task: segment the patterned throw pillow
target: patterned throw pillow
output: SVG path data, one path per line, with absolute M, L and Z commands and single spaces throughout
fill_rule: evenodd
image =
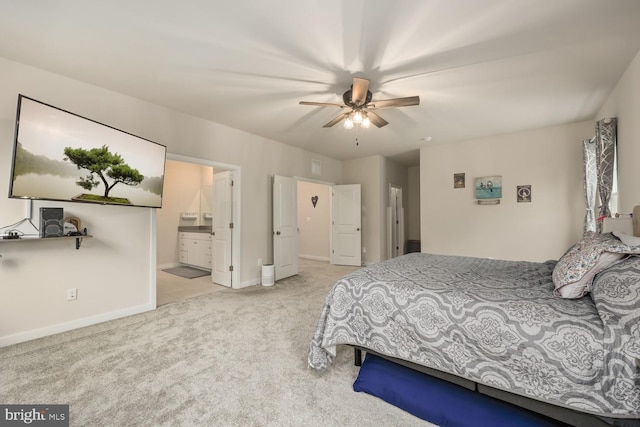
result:
M 552 277 L 555 286 L 554 295 L 564 298 L 580 298 L 590 292 L 592 280 L 596 274 L 618 262 L 628 254 L 640 254 L 640 247 L 630 247 L 616 238 L 610 233 L 602 234 L 590 233 L 563 255 L 556 265 L 553 272 Z

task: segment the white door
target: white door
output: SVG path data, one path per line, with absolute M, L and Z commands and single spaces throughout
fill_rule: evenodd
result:
M 361 188 L 360 184 L 351 184 L 349 185 L 337 185 L 332 187 L 332 237 L 331 242 L 332 246 L 331 259 L 331 264 L 361 266 Z
M 294 179 L 275 175 L 273 186 L 273 258 L 276 281 L 293 275 L 298 274 L 298 250 L 297 221 L 297 186 Z
M 233 176 L 231 171 L 226 171 L 213 174 L 213 192 L 212 247 L 212 281 L 218 284 L 230 287 L 232 286 L 232 242 L 233 217 L 232 213 L 233 199 Z

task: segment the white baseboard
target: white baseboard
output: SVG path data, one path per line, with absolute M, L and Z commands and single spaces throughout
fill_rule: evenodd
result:
M 132 315 L 154 310 L 155 306 L 149 303 L 144 305 L 127 308 L 125 309 L 89 317 L 61 323 L 34 330 L 22 332 L 6 336 L 0 338 L 0 348 L 44 337 L 108 321 Z
M 329 257 L 325 257 L 312 255 L 298 254 L 298 258 L 308 259 L 312 260 L 328 262 L 330 261 L 330 258 Z

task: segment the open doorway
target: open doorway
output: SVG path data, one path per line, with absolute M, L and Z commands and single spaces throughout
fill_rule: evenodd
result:
M 273 181 L 273 260 L 276 281 L 299 273 L 299 258 L 315 259 L 341 265 L 361 265 L 361 191 L 360 184 L 338 185 L 299 178 L 293 178 L 275 175 Z M 316 210 L 321 205 L 325 210 Z M 300 195 L 298 188 L 300 182 Z
M 405 227 L 404 219 L 403 194 L 402 186 L 391 184 L 389 186 L 389 204 L 387 208 L 387 254 L 388 259 L 398 257 L 404 253 Z
M 359 184 L 345 185 L 336 185 L 329 183 L 297 179 L 297 217 L 298 239 L 298 258 L 323 262 L 331 264 L 361 266 L 361 191 Z
M 312 260 L 308 262 L 329 262 L 330 248 L 330 200 L 331 188 L 330 184 L 274 175 L 273 180 L 273 260 L 276 281 L 299 274 L 301 265 L 309 265 L 299 261 L 303 260 Z
M 174 302 L 190 297 L 214 291 L 222 285 L 232 287 L 234 283 L 239 284 L 240 237 L 240 171 L 238 166 L 168 154 L 166 163 L 163 208 L 157 211 L 156 234 L 157 277 L 156 284 L 156 306 Z M 216 220 L 221 218 L 225 221 L 227 245 L 220 245 L 219 238 L 213 234 L 226 234 L 215 232 Z M 200 277 L 191 278 L 165 272 L 165 270 L 174 270 L 201 271 Z M 226 191 L 222 191 L 217 183 L 218 176 L 225 176 L 232 187 Z M 225 262 L 226 278 L 221 279 L 219 273 L 221 260 Z M 224 206 L 229 212 L 219 213 L 220 206 Z
M 299 274 L 301 265 L 309 265 L 299 261 L 303 260 L 311 260 L 308 262 L 330 262 L 330 226 L 331 184 L 299 178 L 293 178 L 275 175 L 273 181 L 273 264 L 275 268 L 275 281 L 291 276 Z

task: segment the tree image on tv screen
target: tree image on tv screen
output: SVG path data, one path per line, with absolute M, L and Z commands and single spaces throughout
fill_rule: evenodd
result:
M 119 154 L 110 152 L 108 146 L 104 145 L 102 147 L 89 149 L 65 147 L 64 152 L 65 156 L 64 160 L 69 161 L 77 166 L 78 169 L 84 169 L 90 172 L 89 174 L 79 179 L 75 184 L 89 191 L 103 183 L 104 187 L 104 192 L 103 196 L 91 194 L 83 194 L 76 197 L 89 201 L 106 201 L 127 204 L 131 204 L 127 198 L 110 197 L 109 193 L 116 185 L 121 183 L 130 186 L 135 186 L 139 184 L 144 180 L 144 176 L 137 170 L 126 164 L 124 160 Z

